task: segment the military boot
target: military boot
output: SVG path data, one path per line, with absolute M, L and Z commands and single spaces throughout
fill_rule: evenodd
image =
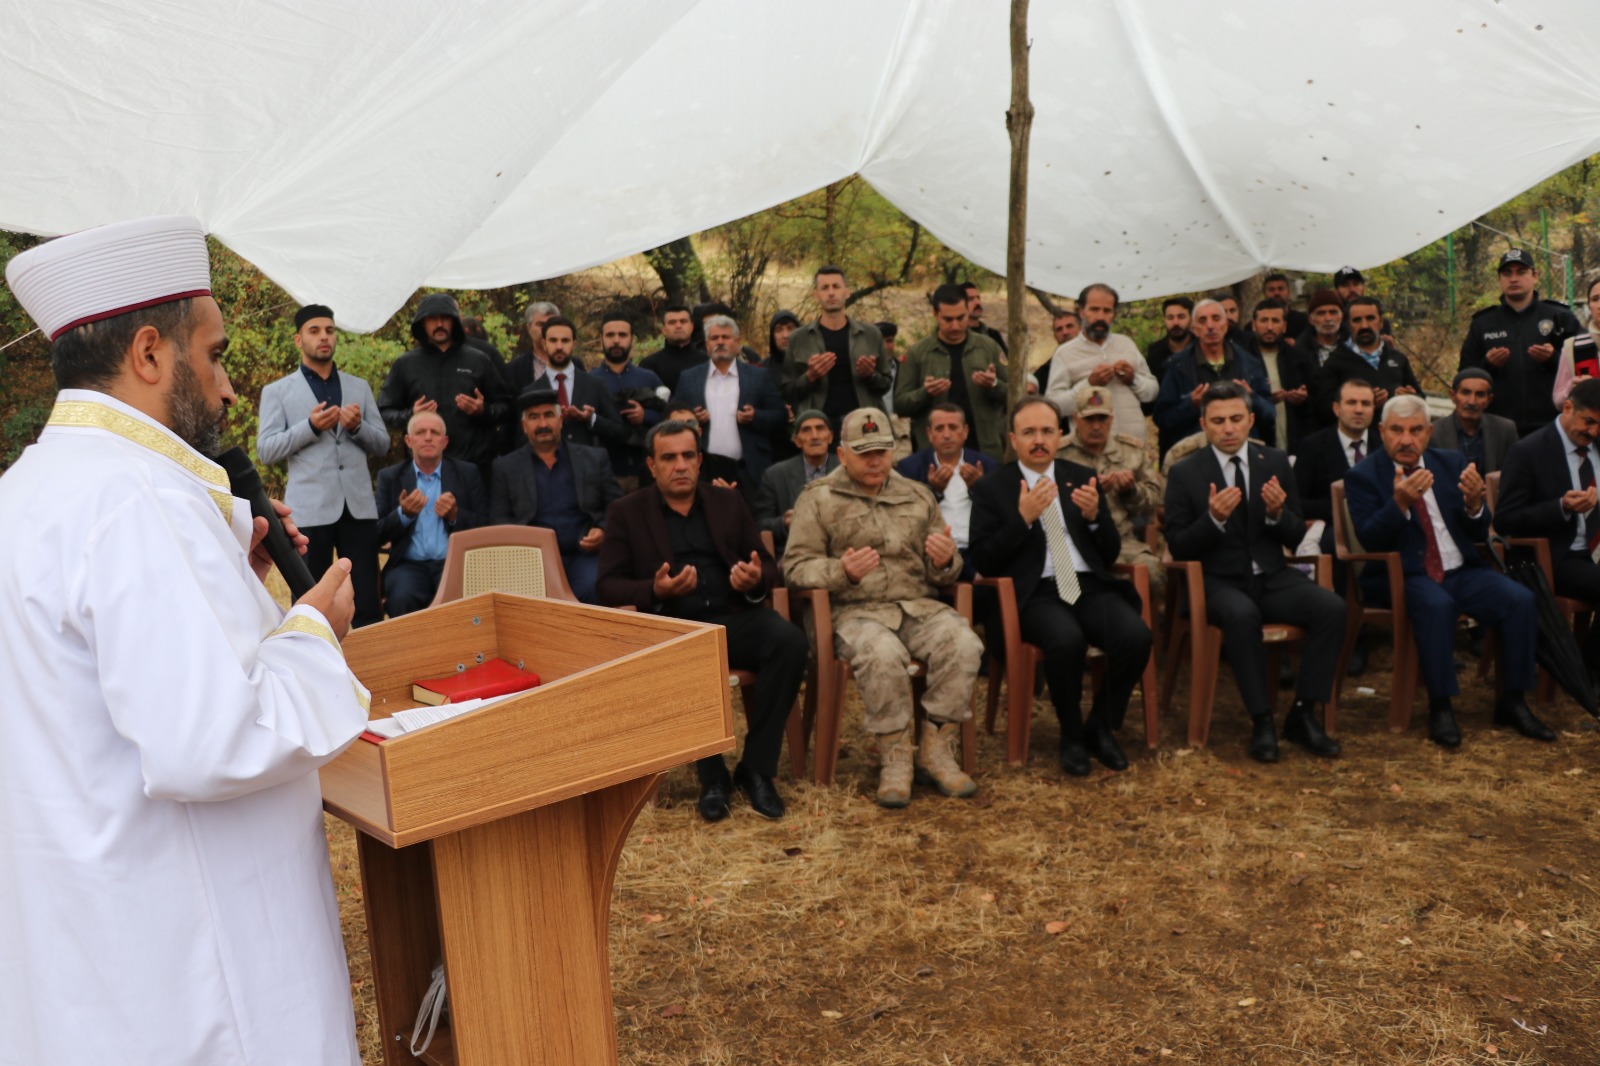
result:
M 914 723 L 908 723 L 902 730 L 878 736 L 881 761 L 880 776 L 876 799 L 879 805 L 888 808 L 904 808 L 910 803 L 913 768 L 913 735 Z
M 967 797 L 976 793 L 977 785 L 961 768 L 952 752 L 952 742 L 958 738 L 961 726 L 957 723 L 937 723 L 929 718 L 924 724 L 918 756 L 919 767 L 943 795 L 953 797 Z

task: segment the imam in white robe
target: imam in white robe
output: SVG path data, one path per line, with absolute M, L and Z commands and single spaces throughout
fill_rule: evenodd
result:
M 330 625 L 315 609 L 279 609 L 249 567 L 249 504 L 231 497 L 225 472 L 150 418 L 100 392 L 65 390 L 39 440 L 0 480 L 0 906 L 0 1063 L 34 1066 L 145 1064 L 152 1066 L 359 1066 L 350 993 L 315 771 L 355 739 L 366 724 L 368 695 L 349 673 Z

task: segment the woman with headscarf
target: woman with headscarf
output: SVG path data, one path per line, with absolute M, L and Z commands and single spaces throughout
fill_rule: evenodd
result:
M 1600 377 L 1600 276 L 1590 282 L 1587 293 L 1589 320 L 1587 331 L 1564 341 L 1552 396 L 1554 405 L 1558 408 L 1562 407 L 1574 382 L 1587 377 Z
M 787 353 L 789 338 L 801 323 L 795 312 L 783 308 L 772 316 L 769 323 L 769 341 L 765 366 L 776 375 L 780 374 Z M 800 453 L 791 436 L 793 413 L 791 409 L 789 419 L 783 427 L 773 433 L 773 462 L 789 458 Z

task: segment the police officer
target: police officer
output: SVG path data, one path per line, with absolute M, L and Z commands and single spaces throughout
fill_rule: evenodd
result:
M 1502 295 L 1500 302 L 1475 312 L 1461 350 L 1459 369 L 1484 368 L 1494 378 L 1494 394 L 1489 411 L 1511 419 L 1523 437 L 1551 423 L 1558 413 L 1552 399 L 1558 366 L 1557 356 L 1566 340 L 1584 331 L 1567 304 L 1541 298 L 1536 288 L 1537 278 L 1531 254 L 1517 248 L 1505 252 L 1499 262 L 1498 277 Z
M 1160 603 L 1165 584 L 1165 567 L 1143 538 L 1143 528 L 1162 505 L 1165 485 L 1146 455 L 1144 442 L 1135 436 L 1112 433 L 1112 399 L 1106 387 L 1085 384 L 1078 389 L 1072 433 L 1064 438 L 1058 457 L 1094 470 L 1122 543 L 1117 563 L 1144 566 L 1149 570 L 1152 599 Z

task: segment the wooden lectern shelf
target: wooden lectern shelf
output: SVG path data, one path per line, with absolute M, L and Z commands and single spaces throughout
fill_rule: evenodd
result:
M 617 1062 L 607 957 L 609 904 L 617 861 L 629 828 L 662 771 L 734 746 L 725 634 L 720 627 L 550 600 L 489 593 L 351 632 L 343 644 L 349 667 L 371 692 L 373 719 L 413 706 L 411 683 L 498 656 L 541 675 L 541 687 L 381 744 L 358 741 L 320 772 L 326 810 L 356 827 L 376 997 L 387 1066 L 508 1066 L 567 1063 L 584 1066 Z M 407 1041 L 433 966 L 444 958 L 450 1013 L 423 1056 L 411 1056 Z

